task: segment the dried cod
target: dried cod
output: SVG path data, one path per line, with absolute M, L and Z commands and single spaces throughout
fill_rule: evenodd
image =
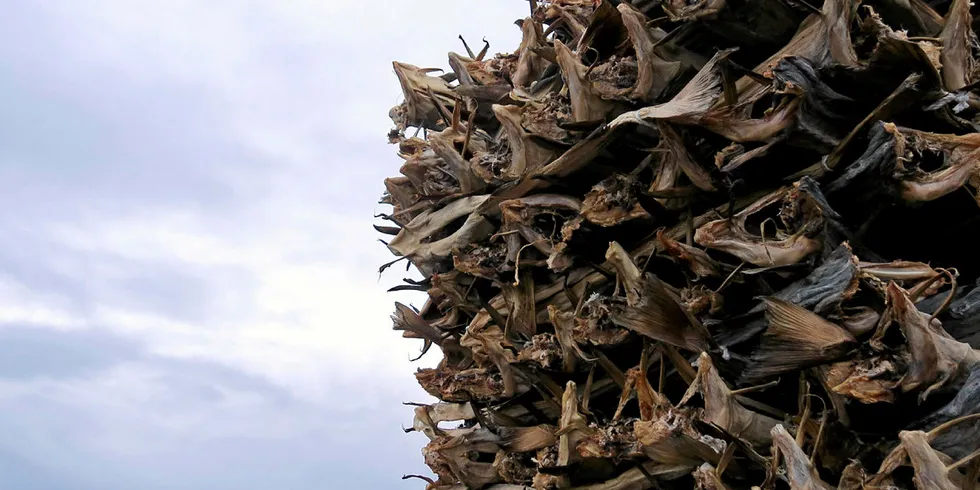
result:
M 421 340 L 421 356 L 442 351 L 442 360 L 416 372 L 416 380 L 434 400 L 415 405 L 412 428 L 429 439 L 421 455 L 434 476 L 418 476 L 430 490 L 539 490 L 980 488 L 980 260 L 973 233 L 980 225 L 980 70 L 975 11 L 967 0 L 773 1 L 530 0 L 530 12 L 516 22 L 522 40 L 513 53 L 492 55 L 489 47 L 449 53 L 446 71 L 397 62 L 393 66 L 405 100 L 390 111 L 399 175 L 385 180 L 378 230 L 391 252 L 422 274 L 391 290 L 426 294 L 419 307 L 396 303 L 392 326 L 405 338 Z

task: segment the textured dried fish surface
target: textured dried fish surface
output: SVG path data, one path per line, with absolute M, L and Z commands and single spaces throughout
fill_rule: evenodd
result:
M 714 366 L 710 357 L 702 352 L 699 362 L 698 375 L 681 401 L 681 405 L 689 400 L 694 394 L 700 394 L 704 404 L 704 420 L 721 428 L 733 436 L 744 440 L 755 446 L 767 446 L 771 444 L 770 431 L 779 421 L 765 415 L 749 410 L 741 405 L 734 397 L 731 391 Z
M 683 0 L 529 0 L 512 54 L 449 45 L 445 71 L 396 61 L 393 66 L 405 100 L 389 112 L 394 128 L 385 136 L 397 148 L 380 203 L 390 207 L 375 227 L 397 260 L 405 260 L 423 276 L 391 289 L 426 294 L 421 307 L 396 303 L 392 326 L 406 339 L 420 340 L 421 356 L 443 356 L 416 373 L 417 382 L 436 401 L 412 404 L 411 428 L 429 439 L 421 453 L 433 476 L 412 475 L 432 490 L 556 490 L 980 488 L 980 257 L 975 244 L 980 212 L 980 48 L 968 0 L 785 1 Z
M 744 380 L 753 381 L 769 378 L 783 373 L 796 371 L 841 359 L 846 356 L 857 347 L 856 339 L 845 329 L 825 320 L 818 315 L 804 308 L 776 298 L 766 298 L 766 302 L 769 327 L 763 336 L 762 345 L 755 355 L 753 365 L 744 375 Z

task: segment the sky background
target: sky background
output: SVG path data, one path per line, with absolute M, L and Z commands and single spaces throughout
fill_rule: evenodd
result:
M 0 0 L 0 297 L 0 488 L 7 490 L 66 490 L 423 488 L 423 481 L 399 481 L 403 473 L 428 473 L 419 455 L 425 436 L 401 433 L 412 422 L 412 409 L 400 403 L 429 399 L 414 382 L 412 358 L 421 346 L 391 330 L 390 314 L 394 300 L 422 302 L 416 297 L 384 293 L 406 274 L 394 266 L 379 280 L 376 267 L 392 258 L 371 227 L 386 176 L 396 175 L 401 162 L 387 142 L 388 109 L 402 99 L 391 60 L 447 69 L 447 51 L 465 52 L 456 37 L 462 33 L 476 50 L 486 36 L 494 53 L 515 50 L 521 31 L 512 22 L 529 12 L 525 1 L 151 0 Z M 440 356 L 435 348 L 420 364 L 434 364 Z

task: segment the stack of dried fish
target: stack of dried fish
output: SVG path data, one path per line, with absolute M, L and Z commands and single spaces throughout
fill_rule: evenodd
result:
M 377 230 L 392 236 L 386 246 L 424 275 L 395 289 L 426 291 L 429 299 L 421 309 L 396 304 L 394 328 L 443 352 L 437 368 L 417 371 L 418 383 L 440 402 L 416 406 L 414 427 L 431 439 L 422 452 L 435 477 L 418 476 L 432 489 L 861 488 L 977 488 L 980 469 L 980 261 L 975 234 L 980 224 L 980 108 L 976 29 L 968 0 L 826 0 L 821 7 L 802 0 L 532 0 L 530 16 L 518 22 L 524 38 L 514 54 L 450 53 L 446 72 L 394 63 L 406 100 L 390 112 L 396 126 L 388 136 L 404 161 L 398 177 L 387 179 L 383 202 L 393 207 Z

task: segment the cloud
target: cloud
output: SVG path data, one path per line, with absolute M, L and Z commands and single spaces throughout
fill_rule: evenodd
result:
M 425 438 L 402 432 L 413 412 L 399 403 L 429 399 L 414 383 L 413 369 L 436 362 L 436 353 L 410 365 L 420 343 L 399 338 L 388 319 L 394 300 L 422 304 L 418 294 L 383 292 L 410 274 L 394 268 L 379 279 L 376 267 L 392 258 L 370 227 L 384 179 L 401 164 L 385 141 L 388 108 L 401 98 L 390 62 L 396 59 L 424 66 L 446 66 L 446 47 L 462 50 L 457 34 L 476 44 L 486 35 L 500 51 L 515 48 L 520 32 L 510 21 L 527 14 L 524 2 L 433 1 L 424 3 L 380 1 L 374 3 L 236 0 L 68 1 L 15 3 L 5 6 L 6 26 L 0 33 L 0 174 L 6 185 L 0 199 L 0 413 L 0 486 L 15 489 L 195 489 L 418 488 L 417 483 L 397 480 L 404 473 L 424 473 L 419 452 Z
M 0 329 L 0 379 L 16 381 L 43 378 L 59 378 L 72 379 L 105 369 L 120 363 L 128 361 L 138 354 L 139 348 L 130 341 L 100 331 L 88 332 L 70 331 L 68 332 L 8 325 Z

